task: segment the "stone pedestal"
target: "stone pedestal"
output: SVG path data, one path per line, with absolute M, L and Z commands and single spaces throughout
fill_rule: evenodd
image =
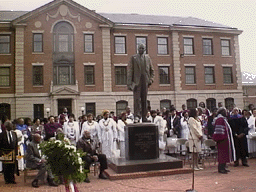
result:
M 158 132 L 158 128 L 155 124 L 149 123 L 139 123 L 135 124 L 128 124 L 125 128 L 125 152 L 126 152 L 125 156 L 126 160 L 140 160 L 153 159 L 157 159 L 159 156 L 159 147 Z

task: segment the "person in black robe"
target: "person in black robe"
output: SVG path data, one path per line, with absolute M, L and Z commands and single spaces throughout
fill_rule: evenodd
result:
M 6 121 L 4 124 L 6 130 L 1 133 L 0 134 L 0 156 L 10 153 L 12 151 L 14 152 L 13 161 L 9 162 L 5 161 L 4 163 L 3 161 L 3 169 L 4 179 L 6 184 L 16 184 L 14 174 L 16 170 L 17 175 L 19 175 L 18 168 L 18 163 L 16 160 L 16 156 L 18 153 L 18 141 L 16 133 L 12 131 L 13 129 L 13 125 L 10 121 Z
M 248 125 L 247 120 L 243 116 L 239 114 L 239 110 L 238 108 L 234 108 L 233 110 L 233 114 L 230 117 L 228 121 L 230 125 L 232 130 L 235 147 L 236 155 L 236 162 L 235 160 L 234 165 L 235 167 L 239 166 L 239 159 L 243 160 L 242 161 L 242 165 L 248 167 L 249 167 L 248 162 L 247 164 L 248 151 L 247 140 L 246 136 L 248 133 Z

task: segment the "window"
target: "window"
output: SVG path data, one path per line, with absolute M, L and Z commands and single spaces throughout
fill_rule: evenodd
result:
M 11 105 L 7 103 L 0 103 L 0 117 L 2 121 L 4 115 L 5 116 L 7 116 L 10 120 L 11 118 Z
M 230 54 L 230 40 L 221 40 L 221 47 L 222 55 L 225 56 L 229 56 Z
M 169 69 L 169 67 L 162 66 L 160 67 L 159 68 L 159 83 L 162 84 L 170 84 Z
M 43 52 L 43 34 L 33 34 L 33 52 Z
M 185 73 L 186 81 L 185 79 L 186 84 L 195 84 L 196 83 L 195 72 L 195 67 L 185 67 Z
M 122 112 L 124 112 L 125 111 L 127 106 L 128 106 L 128 102 L 123 100 L 116 102 L 116 112 L 117 116 L 120 116 Z
M 94 35 L 92 34 L 85 34 L 84 37 L 84 52 L 87 53 L 93 53 L 94 51 Z
M 212 112 L 213 109 L 216 108 L 216 99 L 212 98 L 208 98 L 206 101 L 206 105 L 207 109 L 208 109 Z
M 54 27 L 54 52 L 62 52 L 60 53 L 67 52 L 73 52 L 73 42 L 74 34 L 72 25 L 66 22 L 58 22 Z
M 53 61 L 53 81 L 54 85 L 75 85 L 74 64 L 75 61 L 74 56 L 74 52 L 73 48 L 74 40 L 74 31 L 73 27 L 70 23 L 63 21 L 61 21 L 54 26 L 53 33 L 54 44 Z
M 145 53 L 148 53 L 147 48 L 147 37 L 141 37 L 137 36 L 136 39 L 136 50 L 138 54 L 138 47 L 140 44 L 144 44 L 145 46 Z
M 228 110 L 233 109 L 234 105 L 235 107 L 234 102 L 234 98 L 225 98 L 225 108 L 230 109 Z
M 37 118 L 43 119 L 44 117 L 44 104 L 34 104 L 34 119 Z
M 96 84 L 94 82 L 94 66 L 84 66 L 85 81 L 85 85 L 92 85 Z
M 10 86 L 10 67 L 0 67 L 0 86 L 2 87 L 6 87 Z
M 43 85 L 43 66 L 33 66 L 33 85 L 38 86 Z
M 68 85 L 76 83 L 74 81 L 74 69 L 73 65 L 66 65 L 62 64 L 64 65 L 58 65 L 54 66 L 54 84 L 57 85 Z
M 205 67 L 205 84 L 214 84 L 215 83 L 214 68 L 215 67 Z
M 90 113 L 94 115 L 95 117 L 96 113 L 95 103 L 87 103 L 85 104 L 86 106 L 86 114 Z
M 127 85 L 127 68 L 124 66 L 116 66 L 115 69 L 115 84 L 118 85 Z
M 158 54 L 160 55 L 164 55 L 168 54 L 168 38 L 166 37 L 159 37 L 157 38 L 158 42 Z
M 213 55 L 213 54 L 212 39 L 203 39 L 203 55 Z
M 223 67 L 223 80 L 224 84 L 232 84 L 233 83 L 232 72 L 232 67 Z
M 10 35 L 0 35 L 0 54 L 6 54 L 10 53 Z
M 194 47 L 193 38 L 186 38 L 182 39 L 184 40 L 184 54 L 187 55 L 193 55 L 194 53 Z
M 126 37 L 116 36 L 115 37 L 115 53 L 118 54 L 126 54 Z
M 197 108 L 197 100 L 195 99 L 188 99 L 187 102 L 187 109 L 189 110 L 195 108 Z
M 164 99 L 166 100 L 161 100 L 160 103 L 160 109 L 166 108 L 166 110 L 170 110 L 171 102 L 171 100 L 170 100 Z

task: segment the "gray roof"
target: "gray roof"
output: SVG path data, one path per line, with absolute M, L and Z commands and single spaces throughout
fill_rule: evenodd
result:
M 9 22 L 27 13 L 29 11 L 0 11 L 0 21 Z
M 191 17 L 166 16 L 149 15 L 129 14 L 107 13 L 97 13 L 104 17 L 116 24 L 138 24 L 157 25 L 178 26 L 188 26 L 205 27 L 218 28 L 222 28 L 237 29 L 231 27 L 220 24 L 214 22 L 208 21 L 202 19 Z M 5 22 L 9 22 L 29 12 L 27 11 L 0 11 L 0 21 Z
M 242 72 L 242 85 L 256 85 L 256 75 L 248 72 Z
M 208 21 L 205 20 L 192 17 L 188 17 L 168 16 L 148 15 L 130 14 L 126 14 L 106 13 L 98 13 L 101 15 L 106 18 L 115 23 L 124 24 L 141 24 L 158 25 L 179 26 L 177 25 L 186 26 L 206 27 L 219 28 L 225 28 L 236 29 L 231 27 L 220 24 L 214 22 Z

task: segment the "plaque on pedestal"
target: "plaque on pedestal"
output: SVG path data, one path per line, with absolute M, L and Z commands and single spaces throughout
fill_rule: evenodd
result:
M 153 159 L 157 159 L 159 156 L 159 147 L 158 132 L 158 128 L 155 124 L 149 123 L 139 123 L 135 124 L 128 124 L 125 128 L 125 156 L 127 160 L 140 160 Z

